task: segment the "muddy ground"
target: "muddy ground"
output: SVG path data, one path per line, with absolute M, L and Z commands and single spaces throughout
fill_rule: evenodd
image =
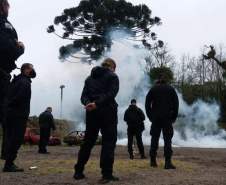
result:
M 120 182 L 111 182 L 107 184 L 123 184 L 128 185 L 135 184 L 150 185 L 148 184 L 165 185 L 177 185 L 181 184 L 186 185 L 226 185 L 226 149 L 211 149 L 189 148 L 174 148 L 173 163 L 177 166 L 177 170 L 163 170 L 164 163 L 163 152 L 163 147 L 159 148 L 157 160 L 159 167 L 157 168 L 150 168 L 148 157 L 147 160 L 140 160 L 136 155 L 134 160 L 129 160 L 126 146 L 117 146 L 115 153 L 114 175 L 120 178 Z M 100 184 L 101 175 L 99 167 L 100 146 L 97 145 L 93 148 L 90 160 L 86 167 L 85 172 L 86 178 L 82 180 L 77 181 L 73 179 L 73 168 L 76 161 L 79 148 L 79 146 L 67 147 L 69 146 L 53 147 L 48 146 L 48 149 L 51 155 L 37 154 L 37 146 L 27 147 L 23 147 L 19 150 L 18 157 L 14 163 L 20 167 L 24 167 L 25 171 L 21 173 L 4 173 L 0 170 L 0 185 L 7 185 L 66 185 L 79 184 L 83 185 L 96 184 Z M 29 166 L 36 166 L 39 168 L 35 170 L 29 170 Z M 145 150 L 148 155 L 149 146 L 145 146 Z M 3 168 L 4 162 L 2 159 L 0 163 L 1 168 Z

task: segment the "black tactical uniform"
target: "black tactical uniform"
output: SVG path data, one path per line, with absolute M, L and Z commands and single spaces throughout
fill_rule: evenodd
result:
M 1 106 L 3 105 L 2 101 L 4 101 L 5 93 L 7 91 L 5 87 L 7 87 L 11 77 L 10 76 L 9 74 L 16 68 L 15 60 L 17 60 L 24 52 L 24 51 L 23 47 L 19 46 L 16 45 L 15 39 L 18 40 L 18 37 L 16 31 L 8 20 L 4 16 L 0 14 L 0 80 L 0 102 L 1 100 L 0 104 Z M 1 118 L 2 118 L 2 110 L 4 110 L 5 109 L 1 107 Z
M 5 146 L 4 148 L 5 142 L 5 132 L 6 125 L 5 127 L 4 121 L 2 121 L 4 114 L 4 108 L 6 95 L 7 91 L 10 81 L 11 77 L 10 73 L 16 68 L 15 61 L 16 60 L 24 53 L 24 51 L 23 47 L 19 46 L 16 45 L 15 39 L 18 39 L 16 31 L 6 17 L 1 14 L 0 15 L 0 123 L 2 124 L 3 130 L 3 140 L 2 145 L 1 158 L 5 158 Z
M 44 110 L 44 112 L 40 114 L 39 119 L 40 135 L 40 139 L 39 148 L 38 152 L 41 153 L 48 153 L 46 147 L 48 143 L 50 136 L 51 127 L 54 131 L 55 130 L 55 126 L 53 117 L 51 113 L 52 112 L 50 112 L 46 110 L 45 112 Z
M 151 159 L 155 167 L 159 139 L 161 131 L 162 129 L 164 141 L 164 154 L 166 162 L 165 169 L 167 164 L 171 164 L 171 157 L 173 152 L 171 146 L 171 141 L 174 133 L 172 124 L 176 119 L 178 114 L 178 110 L 179 104 L 178 97 L 174 88 L 171 86 L 167 84 L 166 80 L 160 80 L 151 88 L 147 95 L 146 100 L 145 106 L 146 110 L 146 113 L 149 119 L 152 123 L 150 133 L 152 137 L 151 140 L 151 146 L 150 153 Z
M 24 139 L 24 135 L 28 118 L 30 111 L 31 88 L 31 81 L 29 77 L 24 74 L 20 74 L 17 76 L 15 76 L 10 85 L 9 91 L 9 95 L 8 99 L 6 103 L 6 112 L 5 114 L 7 126 L 7 138 L 6 157 L 5 168 L 9 167 L 14 165 L 14 160 L 16 159 L 18 151 Z
M 117 125 L 118 121 L 117 114 L 117 104 L 114 98 L 115 98 L 118 92 L 119 88 L 119 80 L 117 75 L 108 68 L 104 67 L 97 66 L 92 69 L 91 74 L 85 81 L 85 83 L 82 94 L 81 99 L 82 104 L 86 105 L 95 101 L 97 108 L 96 110 L 86 111 L 86 129 L 85 133 L 84 142 L 81 146 L 78 156 L 78 160 L 75 166 L 75 170 L 76 174 L 82 173 L 84 171 L 84 167 L 88 160 L 90 156 L 91 151 L 96 141 L 100 129 L 101 130 L 102 138 L 102 147 L 100 159 L 100 165 L 102 172 L 103 177 L 107 177 L 111 178 L 113 171 L 114 155 L 114 151 L 116 146 L 117 136 Z
M 146 157 L 145 158 L 144 148 L 142 140 L 142 133 L 144 129 L 144 124 L 145 116 L 142 110 L 135 105 L 129 105 L 129 107 L 125 112 L 124 117 L 124 121 L 127 122 L 128 126 L 127 132 L 128 136 L 128 151 L 130 155 L 130 158 L 133 159 L 133 148 L 132 150 L 133 136 L 135 135 L 136 137 L 138 148 L 140 152 L 141 156 L 141 158 L 145 159 Z

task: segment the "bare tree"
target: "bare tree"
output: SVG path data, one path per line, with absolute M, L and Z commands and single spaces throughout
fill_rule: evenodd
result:
M 168 67 L 172 70 L 174 70 L 176 65 L 175 58 L 171 53 L 171 51 L 168 47 L 168 44 L 165 44 L 164 46 L 160 48 L 161 47 L 156 47 L 151 50 L 150 49 L 150 54 L 145 57 L 145 59 L 147 66 L 147 71 L 150 71 L 150 69 L 156 67 L 160 67 L 164 66 Z

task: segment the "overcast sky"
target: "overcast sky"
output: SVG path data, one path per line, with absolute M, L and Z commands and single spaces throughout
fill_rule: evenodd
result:
M 60 46 L 64 45 L 65 42 L 54 35 L 46 33 L 46 28 L 53 23 L 55 16 L 60 15 L 65 8 L 69 8 L 78 5 L 79 1 L 71 0 L 41 0 L 37 1 L 29 0 L 9 0 L 10 6 L 10 10 L 8 19 L 16 29 L 20 40 L 25 44 L 25 54 L 16 62 L 19 67 L 25 62 L 29 62 L 33 64 L 37 72 L 37 78 L 33 80 L 32 87 L 31 115 L 39 115 L 48 106 L 53 106 L 53 116 L 60 119 L 60 85 L 65 84 L 63 104 L 63 114 L 65 118 L 72 119 L 74 114 L 71 107 L 78 107 L 83 111 L 82 106 L 79 100 L 83 85 L 84 80 L 89 73 L 92 66 L 83 65 L 79 64 L 61 63 L 58 58 L 58 51 Z M 162 20 L 163 25 L 153 28 L 159 39 L 167 43 L 172 52 L 176 57 L 178 61 L 182 53 L 188 53 L 192 56 L 200 56 L 203 45 L 217 45 L 221 43 L 226 44 L 226 27 L 225 23 L 226 13 L 225 9 L 226 5 L 226 1 L 222 0 L 191 0 L 129 0 L 134 4 L 146 4 L 152 11 L 152 16 L 159 16 Z M 14 73 L 18 74 L 20 70 L 15 70 Z M 72 74 L 77 74 L 77 76 L 72 76 Z

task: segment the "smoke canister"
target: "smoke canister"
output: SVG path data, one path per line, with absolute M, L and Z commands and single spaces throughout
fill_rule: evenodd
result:
M 28 170 L 32 170 L 37 169 L 37 166 L 33 166 L 28 168 L 30 169 Z

